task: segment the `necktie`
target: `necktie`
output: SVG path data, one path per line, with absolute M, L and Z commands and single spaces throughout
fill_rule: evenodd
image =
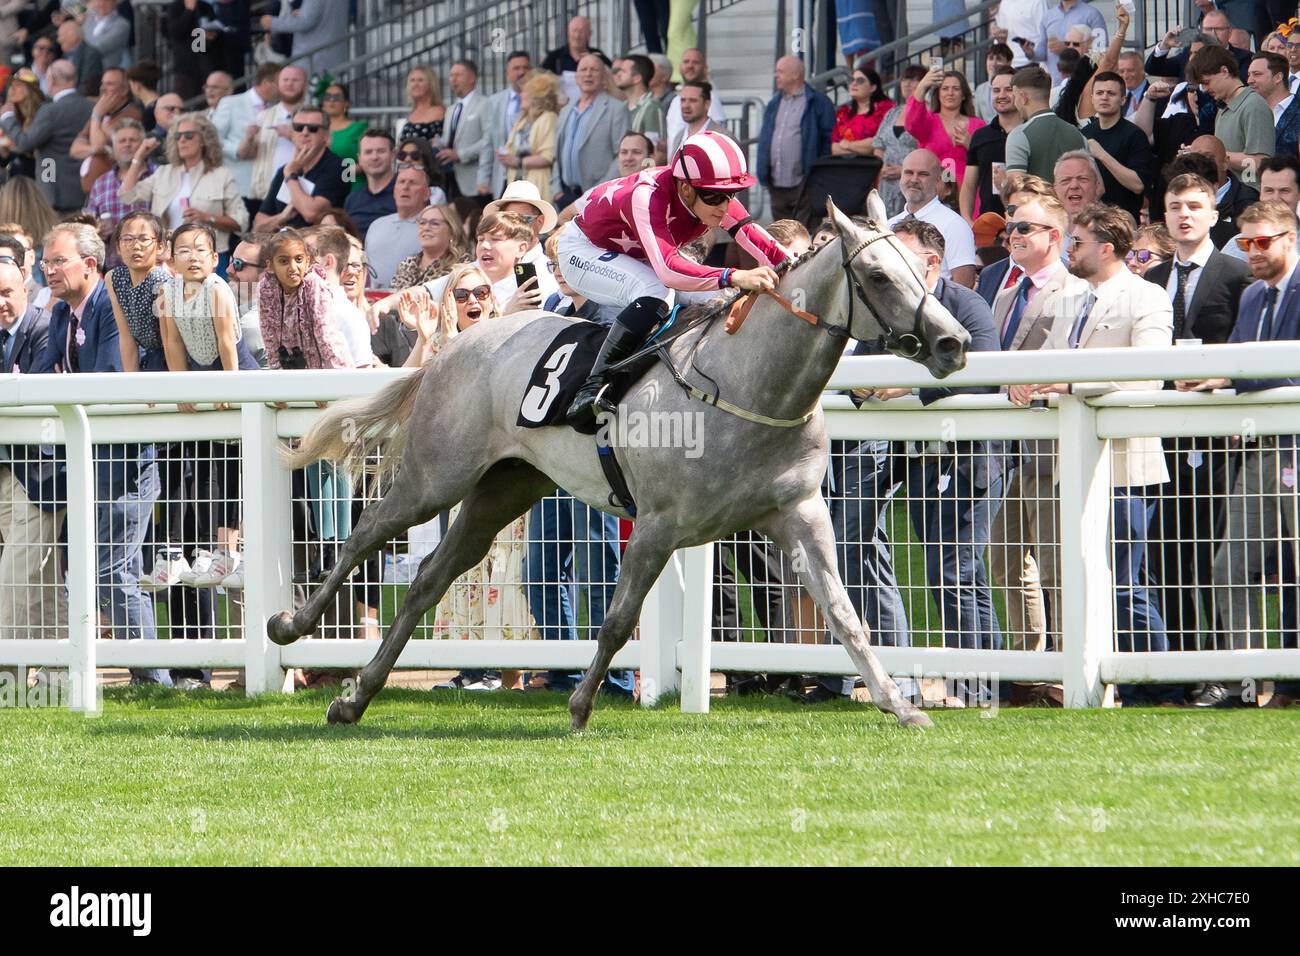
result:
M 1175 262 L 1175 268 L 1177 276 L 1176 289 L 1173 301 L 1173 314 L 1174 338 L 1184 338 L 1184 324 L 1186 316 L 1186 291 L 1188 279 L 1192 270 L 1198 267 L 1196 263 L 1183 263 Z
M 1002 289 L 1008 289 L 1015 285 L 1023 274 L 1023 272 L 1018 265 L 1012 264 L 1009 268 L 1003 284 Z
M 505 119 L 506 121 L 506 127 L 503 134 L 508 137 L 518 116 L 520 102 L 519 93 L 511 93 L 508 107 Z
M 71 313 L 68 334 L 66 370 L 75 374 L 80 371 L 79 362 L 79 346 L 77 340 L 77 336 L 79 328 L 79 320 L 75 313 Z
M 461 114 L 463 105 L 463 101 L 458 101 L 455 105 L 453 109 L 449 126 L 448 139 L 447 144 L 448 148 L 454 148 L 455 139 L 459 121 Z
M 1092 308 L 1096 301 L 1095 293 L 1089 291 L 1078 313 L 1074 324 L 1069 335 L 1068 344 L 1071 349 L 1078 348 L 1082 332 Z
M 1032 282 L 1029 276 L 1025 276 L 1020 283 L 1014 300 L 1010 309 L 1002 332 L 1001 343 L 1002 350 L 1010 350 L 1028 301 L 1029 293 L 1032 287 Z
M 8 370 L 8 366 L 7 355 L 8 343 L 12 333 L 7 329 L 0 329 L 0 369 Z
M 1260 322 L 1257 338 L 1257 341 L 1268 341 L 1272 339 L 1275 308 L 1279 292 L 1276 287 L 1268 287 L 1266 295 L 1267 304 Z
M 1122 117 L 1128 117 L 1133 101 L 1133 95 L 1132 91 L 1127 91 L 1125 97 L 1124 105 L 1121 114 Z

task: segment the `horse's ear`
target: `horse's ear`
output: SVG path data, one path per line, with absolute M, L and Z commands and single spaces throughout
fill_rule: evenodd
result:
M 880 196 L 877 190 L 873 188 L 869 194 L 866 205 L 868 219 L 872 222 L 882 227 L 887 223 L 889 218 L 886 209 Z
M 849 217 L 843 214 L 835 205 L 832 199 L 828 195 L 827 202 L 827 217 L 831 222 L 837 234 L 842 238 L 850 237 L 856 235 L 856 228 Z

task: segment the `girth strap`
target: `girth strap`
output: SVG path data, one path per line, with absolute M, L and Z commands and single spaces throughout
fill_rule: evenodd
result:
M 606 429 L 602 428 L 596 432 L 596 444 L 599 462 L 603 473 L 612 490 L 607 500 L 614 507 L 623 509 L 635 519 L 637 512 L 634 500 L 613 450 L 605 436 Z

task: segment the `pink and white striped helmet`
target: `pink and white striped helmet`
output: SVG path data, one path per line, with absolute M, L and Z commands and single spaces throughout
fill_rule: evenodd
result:
M 748 171 L 744 153 L 739 145 L 726 135 L 710 130 L 706 130 L 688 137 L 678 151 L 673 163 L 674 177 L 686 181 L 697 189 L 733 191 L 751 188 L 757 181 Z

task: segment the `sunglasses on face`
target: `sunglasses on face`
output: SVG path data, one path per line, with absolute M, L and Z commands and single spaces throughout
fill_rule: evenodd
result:
M 323 101 L 336 102 L 346 101 L 346 97 L 340 93 L 325 93 L 322 98 Z
M 1009 222 L 1005 225 L 1009 236 L 1017 233 L 1027 236 L 1039 229 L 1050 230 L 1050 225 L 1027 221 Z
M 232 270 L 238 272 L 250 266 L 256 266 L 256 263 L 236 257 L 232 257 L 230 264 Z
M 1238 248 L 1243 251 L 1248 253 L 1256 246 L 1262 251 L 1267 251 L 1275 240 L 1291 234 L 1289 230 L 1280 233 L 1266 236 L 1254 237 L 1239 236 L 1235 239 Z
M 862 84 L 867 82 L 867 78 L 864 76 L 853 76 L 850 80 L 850 84 Z
M 455 301 L 462 304 L 468 301 L 471 295 L 476 299 L 480 301 L 485 301 L 490 296 L 492 291 L 490 286 L 486 285 L 480 285 L 471 289 L 455 288 L 452 293 Z
M 1164 258 L 1157 252 L 1152 250 L 1145 249 L 1141 250 L 1132 250 L 1127 254 L 1125 258 L 1127 262 L 1137 262 L 1145 265 L 1155 260 L 1161 260 Z
M 321 124 L 305 123 L 293 123 L 292 128 L 295 133 L 306 132 L 314 134 L 320 132 L 323 127 Z
M 738 194 L 735 192 L 725 192 L 719 191 L 697 190 L 697 195 L 700 201 L 709 206 L 714 207 L 724 205 L 730 202 Z
M 187 131 L 178 131 L 177 136 L 178 140 L 185 141 L 199 136 L 199 131 L 189 130 Z
M 418 150 L 402 150 L 397 153 L 397 160 L 414 161 L 418 161 L 420 158 L 420 154 Z

